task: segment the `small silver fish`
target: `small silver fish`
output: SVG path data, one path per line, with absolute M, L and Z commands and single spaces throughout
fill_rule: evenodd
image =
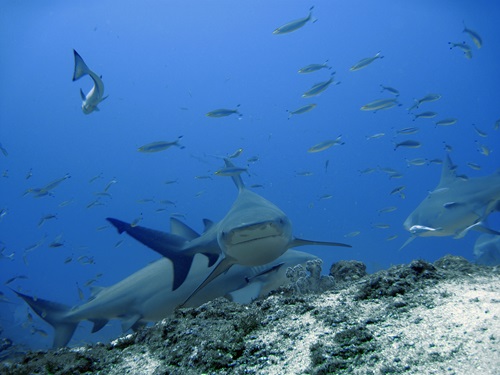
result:
M 435 125 L 440 126 L 448 126 L 453 125 L 459 121 L 455 118 L 445 118 L 447 119 L 440 120 L 435 123 Z
M 299 108 L 295 110 L 291 111 L 286 110 L 289 114 L 289 119 L 294 115 L 302 114 L 310 111 L 316 107 L 318 105 L 316 104 L 313 103 L 306 105 Z
M 418 141 L 412 140 L 405 140 L 407 141 L 400 142 L 395 144 L 395 146 L 394 150 L 398 149 L 399 147 L 412 148 L 419 148 L 423 145 Z
M 385 136 L 385 133 L 377 133 L 370 136 L 367 136 L 366 139 L 368 140 L 381 138 L 381 137 Z
M 305 17 L 291 21 L 275 29 L 273 32 L 274 35 L 279 35 L 293 32 L 303 27 L 306 23 L 310 21 L 314 23 L 316 20 L 312 18 L 312 10 L 314 9 L 314 5 L 309 9 L 309 13 L 307 17 Z
M 361 69 L 367 66 L 376 60 L 376 59 L 383 58 L 380 51 L 377 53 L 372 57 L 365 58 L 361 60 L 355 64 L 350 68 L 350 71 L 356 71 Z
M 397 131 L 398 134 L 409 135 L 417 133 L 420 129 L 416 127 L 407 127 L 409 128 L 404 128 Z
M 237 114 L 240 119 L 243 115 L 239 112 L 238 108 L 241 106 L 238 104 L 235 109 L 230 109 L 222 108 L 213 110 L 207 113 L 206 114 L 207 117 L 218 118 L 225 117 L 229 116 L 233 114 Z
M 243 152 L 243 148 L 240 148 L 238 149 L 233 153 L 229 156 L 227 157 L 230 158 L 235 158 L 239 157 L 242 153 Z
M 482 138 L 489 136 L 485 132 L 477 128 L 475 124 L 473 124 L 473 127 L 476 133 L 481 137 L 484 137 Z
M 237 176 L 244 172 L 248 172 L 247 168 L 239 167 L 224 167 L 214 172 L 215 175 L 220 176 Z
M 472 50 L 470 46 L 464 42 L 460 43 L 449 42 L 450 48 L 450 49 L 457 48 L 461 50 L 466 58 L 471 59 L 472 57 Z
M 302 74 L 306 74 L 318 71 L 322 69 L 331 69 L 333 68 L 327 65 L 328 60 L 326 60 L 325 63 L 321 64 L 310 64 L 299 69 L 298 72 L 298 73 Z
M 400 94 L 399 90 L 396 89 L 392 87 L 386 86 L 385 86 L 381 84 L 380 86 L 381 88 L 381 92 L 386 91 L 388 91 L 390 93 L 396 95 L 394 96 L 399 96 Z
M 398 105 L 397 99 L 393 98 L 388 98 L 390 99 L 381 99 L 375 100 L 367 104 L 363 105 L 360 109 L 364 111 L 374 111 L 383 110 L 387 109 L 392 108 Z
M 427 112 L 423 112 L 413 115 L 415 116 L 414 119 L 415 121 L 418 118 L 433 118 L 437 116 L 437 113 L 432 111 L 425 111 Z
M 8 155 L 8 151 L 3 147 L 1 143 L 0 144 L 0 151 L 1 151 L 3 155 L 7 157 Z
M 397 208 L 396 206 L 388 206 L 390 207 L 386 207 L 378 210 L 378 212 L 379 214 L 384 213 L 389 213 L 394 211 L 398 209 Z
M 156 152 L 163 151 L 173 146 L 174 146 L 181 148 L 181 149 L 186 148 L 178 143 L 182 137 L 183 136 L 179 136 L 175 141 L 159 141 L 150 143 L 139 147 L 137 151 L 144 153 L 152 153 Z
M 469 35 L 476 46 L 479 50 L 482 46 L 482 39 L 477 32 L 474 31 L 466 27 L 465 23 L 463 20 L 463 25 L 464 27 L 463 32 Z
M 332 84 L 334 80 L 333 76 L 336 72 L 332 73 L 332 77 L 327 81 L 320 82 L 315 84 L 308 90 L 302 94 L 302 98 L 307 98 L 319 95 L 323 92 Z M 339 85 L 340 82 L 335 83 Z
M 307 152 L 312 153 L 320 152 L 325 150 L 335 145 L 343 145 L 344 143 L 341 139 L 341 135 L 334 140 L 330 140 L 324 141 L 313 146 L 307 150 Z

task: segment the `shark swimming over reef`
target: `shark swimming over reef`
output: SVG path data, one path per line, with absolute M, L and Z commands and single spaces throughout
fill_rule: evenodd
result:
M 464 178 L 456 175 L 456 168 L 448 155 L 443 163 L 440 181 L 438 185 L 420 204 L 408 217 L 403 224 L 404 228 L 410 232 L 412 236 L 406 242 L 402 248 L 417 237 L 446 236 L 452 236 L 456 239 L 462 238 L 471 229 L 500 236 L 500 232 L 487 227 L 486 220 L 489 214 L 495 211 L 500 211 L 500 170 L 488 176 L 469 178 Z
M 121 319 L 123 332 L 132 329 L 136 330 L 149 322 L 155 322 L 167 317 L 192 294 L 193 290 L 207 277 L 211 270 L 207 265 L 207 258 L 198 254 L 194 259 L 186 281 L 177 290 L 172 290 L 172 280 L 164 276 L 173 272 L 172 261 L 162 258 L 150 264 L 110 287 L 95 287 L 91 298 L 85 303 L 72 307 L 39 298 L 36 298 L 14 291 L 20 297 L 44 320 L 54 327 L 55 333 L 53 343 L 54 347 L 66 346 L 70 340 L 80 321 L 88 320 L 94 323 L 92 333 L 99 331 L 112 319 Z M 287 269 L 317 258 L 313 255 L 291 249 L 267 265 L 252 267 L 236 265 L 211 283 L 201 292 L 189 300 L 185 307 L 196 307 L 215 298 L 223 296 L 234 302 L 249 303 L 255 299 L 266 295 L 289 281 L 286 276 Z
M 99 111 L 98 104 L 107 98 L 103 96 L 104 94 L 104 85 L 100 76 L 99 76 L 91 70 L 88 67 L 80 55 L 73 49 L 74 54 L 75 64 L 74 68 L 73 81 L 75 81 L 88 74 L 92 78 L 94 85 L 86 96 L 80 88 L 80 92 L 82 100 L 82 110 L 84 114 L 89 114 L 95 111 Z
M 206 278 L 192 293 L 186 300 L 186 302 L 212 281 L 235 265 L 252 266 L 260 266 L 273 261 L 293 247 L 308 245 L 335 246 L 352 247 L 342 243 L 305 240 L 293 236 L 291 222 L 284 212 L 275 205 L 262 197 L 246 188 L 239 174 L 230 175 L 238 190 L 238 196 L 229 211 L 223 219 L 217 223 L 205 220 L 205 231 L 200 235 L 193 231 L 183 230 L 183 236 L 162 232 L 139 226 L 134 226 L 119 220 L 111 218 L 106 219 L 116 227 L 119 233 L 125 232 L 134 238 L 172 261 L 174 270 L 173 275 L 173 291 L 183 285 L 190 270 L 193 258 L 197 254 L 202 253 L 208 257 L 209 267 L 219 260 L 217 264 Z M 226 168 L 235 167 L 229 159 L 225 159 Z

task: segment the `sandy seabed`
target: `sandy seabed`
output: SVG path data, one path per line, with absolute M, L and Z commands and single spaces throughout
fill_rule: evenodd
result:
M 220 298 L 197 308 L 177 310 L 175 314 L 151 327 L 119 338 L 111 343 L 30 353 L 3 362 L 0 366 L 1 374 L 286 374 L 433 374 L 500 375 L 500 268 L 474 265 L 459 257 L 447 256 L 432 264 L 421 260 L 368 275 L 358 273 L 347 264 L 339 274 L 332 271 L 328 291 L 323 289 L 316 273 L 249 305 L 240 305 Z

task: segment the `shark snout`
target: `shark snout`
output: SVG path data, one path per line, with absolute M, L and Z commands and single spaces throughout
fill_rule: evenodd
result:
M 269 237 L 280 236 L 283 234 L 283 221 L 281 220 L 277 222 L 269 221 L 244 225 L 222 232 L 220 236 L 221 241 L 227 246 L 237 245 L 246 242 L 255 241 Z
M 239 264 L 248 265 L 259 265 L 267 263 L 275 259 L 286 251 L 291 240 L 291 226 L 289 222 L 286 218 L 279 218 L 279 219 L 247 224 L 243 224 L 223 231 L 219 234 L 219 244 L 227 256 L 237 259 Z

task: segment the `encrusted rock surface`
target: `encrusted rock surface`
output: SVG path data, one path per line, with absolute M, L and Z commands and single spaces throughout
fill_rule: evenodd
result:
M 9 360 L 0 365 L 0 374 L 292 374 L 474 374 L 500 374 L 500 272 L 498 268 L 476 266 L 459 257 L 446 256 L 433 264 L 420 260 L 368 275 L 360 262 L 344 262 L 332 266 L 330 276 L 319 276 L 320 263 L 311 263 L 304 269 L 289 270 L 293 284 L 249 305 L 240 305 L 221 298 L 197 308 L 180 309 L 172 316 L 151 327 L 122 337 L 108 344 L 28 353 L 17 361 Z

